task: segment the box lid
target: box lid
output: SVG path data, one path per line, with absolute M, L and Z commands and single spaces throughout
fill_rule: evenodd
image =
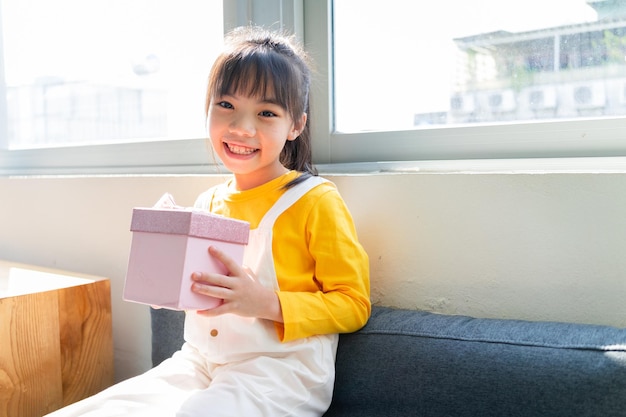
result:
M 131 231 L 187 235 L 197 237 L 243 244 L 247 244 L 249 235 L 249 223 L 244 221 L 234 219 L 199 210 L 147 208 L 133 208 Z

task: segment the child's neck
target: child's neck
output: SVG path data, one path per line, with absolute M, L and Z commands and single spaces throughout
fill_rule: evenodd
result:
M 260 186 L 273 180 L 290 172 L 287 168 L 282 167 L 282 169 L 267 175 L 261 176 L 257 173 L 249 174 L 234 174 L 234 187 L 239 191 L 244 191 L 252 189 Z

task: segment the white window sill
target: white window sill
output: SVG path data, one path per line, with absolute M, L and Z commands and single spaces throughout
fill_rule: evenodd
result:
M 317 165 L 320 174 L 333 175 L 349 174 L 362 175 L 382 173 L 400 174 L 405 173 L 473 174 L 490 173 L 510 174 L 523 173 L 626 173 L 626 157 L 581 157 L 579 158 L 543 158 L 509 159 L 452 160 L 413 161 L 399 162 L 373 162 Z

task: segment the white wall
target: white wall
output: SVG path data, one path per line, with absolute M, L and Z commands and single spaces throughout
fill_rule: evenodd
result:
M 370 256 L 372 271 L 372 298 L 375 303 L 447 313 L 480 316 L 595 323 L 626 327 L 626 175 L 622 173 L 453 173 L 420 172 L 362 175 L 326 175 L 338 185 L 354 216 L 361 239 Z M 151 206 L 165 192 L 171 192 L 181 205 L 191 205 L 198 193 L 224 178 L 217 176 L 114 176 L 110 177 L 60 177 L 0 178 L 0 258 L 110 277 L 112 285 L 116 378 L 120 380 L 141 372 L 150 366 L 150 334 L 148 308 L 121 300 L 131 235 L 128 229 L 133 206 Z

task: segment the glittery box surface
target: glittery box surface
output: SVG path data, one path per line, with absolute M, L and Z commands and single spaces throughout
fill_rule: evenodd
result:
M 213 272 L 225 274 L 228 272 L 223 265 L 208 254 L 208 246 L 216 246 L 241 264 L 245 247 L 248 241 L 249 231 L 249 223 L 201 211 L 172 209 L 134 208 L 130 229 L 133 233 L 124 293 L 124 300 L 179 310 L 194 310 L 209 309 L 221 304 L 221 300 L 191 292 L 191 273 L 196 272 Z
M 249 233 L 249 223 L 213 214 L 208 212 L 196 210 L 144 208 L 134 208 L 131 224 L 131 231 L 173 234 L 185 234 L 191 236 L 236 243 L 247 244 Z

